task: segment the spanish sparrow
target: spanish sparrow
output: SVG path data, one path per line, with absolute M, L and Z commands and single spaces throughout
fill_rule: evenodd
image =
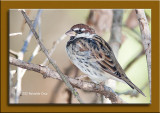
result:
M 132 83 L 126 75 L 122 68 L 116 59 L 114 54 L 111 48 L 107 42 L 102 38 L 95 33 L 95 30 L 88 26 L 84 24 L 75 24 L 67 33 L 66 31 L 66 35 L 70 36 L 70 40 L 67 42 L 66 49 L 68 55 L 71 61 L 84 73 L 88 75 L 88 76 L 93 82 L 98 84 L 103 83 L 107 80 L 105 79 L 112 79 L 127 83 L 132 89 L 135 89 L 144 96 L 146 95 L 136 86 Z

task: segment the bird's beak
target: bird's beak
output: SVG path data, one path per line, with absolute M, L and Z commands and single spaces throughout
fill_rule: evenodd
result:
M 65 33 L 67 36 L 76 36 L 76 33 L 74 31 L 70 30 Z

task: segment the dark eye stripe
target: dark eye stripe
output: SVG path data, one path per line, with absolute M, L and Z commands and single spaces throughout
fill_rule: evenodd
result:
M 77 34 L 81 34 L 83 32 L 81 30 L 77 30 L 75 31 Z

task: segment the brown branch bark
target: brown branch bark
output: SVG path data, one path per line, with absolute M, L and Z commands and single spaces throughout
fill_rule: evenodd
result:
M 103 87 L 102 85 L 98 85 L 94 83 L 82 81 L 82 80 L 72 78 L 65 75 L 66 78 L 68 78 L 69 82 L 75 87 L 86 91 L 99 93 L 104 95 L 105 97 L 110 99 L 112 103 L 125 103 L 119 96 L 108 87 L 107 86 Z M 11 57 L 9 59 L 10 64 L 23 68 L 29 70 L 37 72 L 43 75 L 44 78 L 51 78 L 56 79 L 62 81 L 63 81 L 59 74 L 51 69 L 45 66 L 38 65 L 30 63 L 27 63 L 18 59 Z
M 141 34 L 142 42 L 145 50 L 147 62 L 148 68 L 148 75 L 150 87 L 150 103 L 151 101 L 151 35 L 147 19 L 145 14 L 144 9 L 136 9 L 135 11 L 137 16 L 137 20 L 138 18 Z
M 44 46 L 39 38 L 39 37 L 32 24 L 31 21 L 26 14 L 27 13 L 23 10 L 21 10 L 21 12 L 24 17 L 26 21 L 26 22 L 30 28 L 36 39 L 42 50 L 48 59 L 49 61 L 59 74 L 61 78 L 69 89 L 70 89 L 73 94 L 77 99 L 80 103 L 83 103 L 78 93 L 72 86 L 68 80 L 68 78 L 64 76 L 64 75 L 54 61 L 49 55 L 48 51 L 47 50 Z

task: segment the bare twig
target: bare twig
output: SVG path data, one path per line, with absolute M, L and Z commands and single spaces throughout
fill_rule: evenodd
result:
M 16 52 L 10 49 L 9 52 L 11 54 L 17 58 L 18 58 L 18 52 Z
M 150 87 L 150 103 L 151 101 L 151 35 L 147 19 L 145 14 L 144 9 L 136 9 L 135 11 L 137 16 L 137 20 L 138 18 L 141 34 L 141 36 L 142 40 L 146 55 L 147 62 L 148 68 L 148 75 Z
M 19 98 L 21 93 L 21 83 L 23 75 L 22 73 L 21 73 L 24 69 L 17 67 L 17 80 L 15 88 L 15 103 L 18 103 L 19 102 Z M 18 52 L 17 58 L 21 60 L 23 60 L 24 55 L 23 52 L 19 51 L 21 52 Z
M 61 36 L 57 41 L 53 43 L 53 46 L 49 54 L 50 58 L 51 57 L 56 48 L 56 46 L 67 36 L 65 34 Z M 47 57 L 41 65 L 46 65 L 46 64 L 48 60 L 48 59 Z
M 29 44 L 31 39 L 33 35 L 32 31 L 30 29 L 30 31 L 25 41 L 24 40 L 24 44 L 21 50 L 24 54 L 25 53 L 27 49 L 28 45 Z M 33 24 L 33 28 L 35 29 L 38 24 L 39 19 L 42 13 L 42 10 L 38 10 L 36 17 Z M 24 11 L 24 10 L 23 9 L 23 11 Z
M 78 92 L 72 87 L 72 86 L 69 82 L 67 77 L 65 77 L 59 68 L 55 63 L 53 60 L 54 59 L 51 59 L 48 53 L 48 52 L 42 43 L 39 39 L 39 37 L 37 33 L 32 25 L 31 21 L 26 14 L 24 10 L 21 10 L 21 12 L 23 15 L 26 21 L 35 37 L 42 50 L 47 57 L 49 61 L 59 74 L 61 78 L 65 83 L 66 85 L 71 91 L 80 103 L 82 103 L 81 97 L 80 99 Z
M 16 99 L 15 97 L 16 101 L 14 102 L 18 103 L 20 94 L 21 92 L 21 88 L 22 90 L 21 85 L 21 79 L 22 79 L 24 75 L 27 70 L 26 69 L 18 68 L 17 69 L 18 73 L 17 71 L 18 78 L 17 76 L 17 81 L 16 92 L 17 90 L 16 95 Z M 33 34 L 30 32 L 25 42 L 26 42 L 27 45 L 24 44 L 23 48 L 19 53 L 19 55 L 23 55 L 24 56 L 25 53 L 27 48 L 30 41 L 30 37 L 31 38 Z M 29 58 L 28 62 L 31 62 L 33 58 L 37 55 L 40 47 L 39 46 L 38 44 L 33 52 L 32 56 Z M 35 22 L 36 20 L 40 25 L 40 18 L 41 10 L 39 10 L 37 14 L 36 18 Z M 35 27 L 38 25 L 36 24 L 33 26 Z M 23 59 L 23 57 L 21 58 Z M 40 38 L 41 40 L 41 37 Z
M 22 90 L 21 83 L 22 79 L 26 71 L 26 69 L 23 69 L 18 67 L 17 70 L 17 82 L 15 88 L 16 89 L 15 92 L 15 103 L 18 103 L 19 102 L 19 98 L 21 93 L 21 88 Z M 27 48 L 32 36 L 34 35 L 32 33 L 31 30 L 28 36 L 24 42 L 24 44 L 20 52 L 19 51 L 17 55 L 18 59 L 23 60 L 25 52 L 26 52 Z M 40 9 L 37 14 L 36 18 L 34 22 L 34 29 L 36 27 L 40 16 L 42 12 Z
M 108 87 L 103 87 L 102 85 L 98 85 L 94 83 L 87 82 L 80 80 L 79 80 L 69 77 L 65 75 L 64 75 L 74 87 L 76 87 L 86 91 L 94 92 L 102 94 L 107 98 L 109 98 L 112 102 L 113 103 L 125 103 L 119 96 Z M 30 63 L 27 63 L 21 60 L 11 57 L 9 59 L 10 64 L 23 68 L 29 70 L 37 72 L 43 75 L 43 77 L 47 77 L 63 81 L 59 74 L 60 73 L 58 73 L 47 67 L 43 66 Z
M 9 101 L 10 103 L 14 103 L 15 99 L 15 90 L 12 79 L 13 79 L 14 75 L 16 72 L 16 70 L 14 70 L 8 69 L 10 70 L 9 73 L 10 71 L 9 76 L 9 82 L 10 80 L 9 85 L 10 86 L 9 89 L 10 94 L 9 92 L 9 99 L 10 97 Z
M 37 43 L 37 45 L 29 59 L 28 62 L 31 62 L 33 59 L 38 53 L 40 49 L 40 47 Z M 38 21 L 38 29 L 39 33 L 38 31 L 39 35 L 40 41 L 41 39 L 41 18 L 39 18 Z
M 13 36 L 22 35 L 22 32 L 19 32 L 15 33 L 10 33 L 9 36 Z

